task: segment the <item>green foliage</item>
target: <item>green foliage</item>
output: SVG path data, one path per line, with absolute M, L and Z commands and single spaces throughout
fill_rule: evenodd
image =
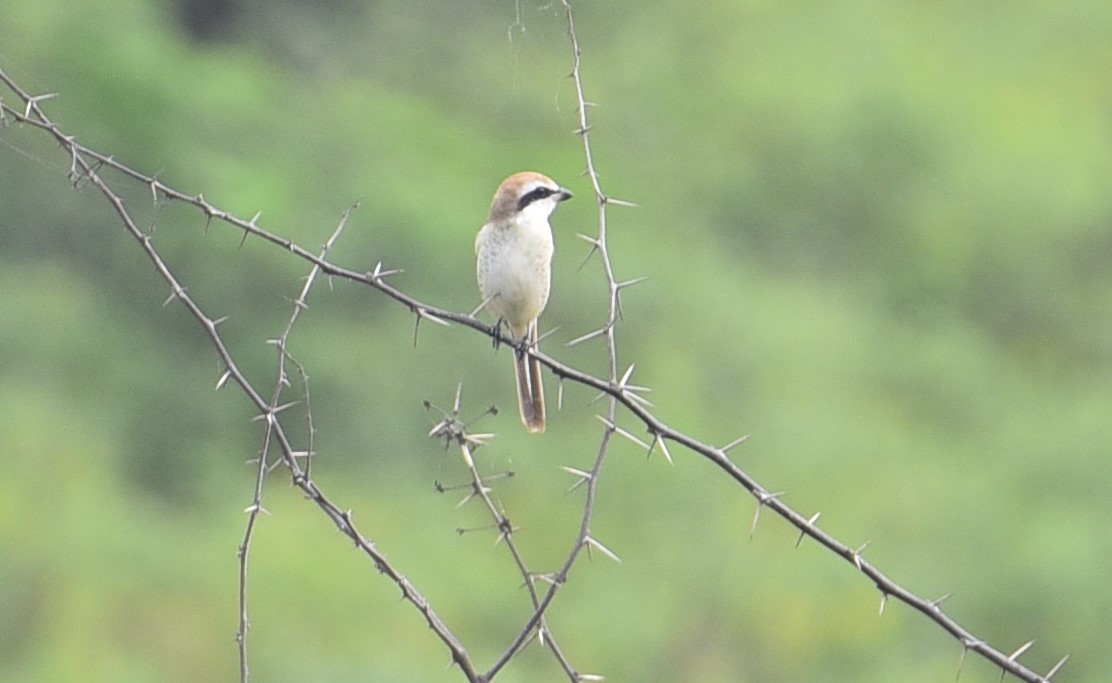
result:
M 577 11 L 595 149 L 606 191 L 641 206 L 609 212 L 611 247 L 619 277 L 651 276 L 626 294 L 618 344 L 664 419 L 712 443 L 753 434 L 734 454 L 745 468 L 849 543 L 873 539 L 867 555 L 894 578 L 928 597 L 956 592 L 945 608 L 1002 650 L 1039 638 L 1023 661 L 1042 671 L 1070 651 L 1062 681 L 1094 681 L 1111 666 L 1108 517 L 1112 471 L 1112 131 L 1107 73 L 1112 11 L 1102 2 L 906 5 L 860 1 L 819 6 L 753 2 L 587 3 Z M 562 346 L 601 323 L 605 305 L 597 260 L 578 269 L 597 216 L 582 171 L 563 14 L 555 6 L 526 3 L 242 3 L 213 42 L 190 39 L 170 2 L 9 0 L 0 11 L 0 65 L 31 90 L 59 93 L 46 110 L 83 143 L 210 201 L 309 247 L 322 244 L 347 206 L 361 204 L 330 258 L 354 269 L 405 268 L 393 281 L 416 296 L 461 312 L 477 306 L 471 245 L 496 182 L 516 169 L 542 169 L 578 193 L 555 217 L 557 253 L 546 350 L 594 373 L 606 371 L 599 345 Z M 0 129 L 0 427 L 8 467 L 0 488 L 0 680 L 225 680 L 235 678 L 236 562 L 260 431 L 245 400 L 231 389 L 213 392 L 222 369 L 202 332 L 169 293 L 96 195 L 66 187 L 67 160 L 37 132 L 13 126 Z M 614 680 L 771 681 L 938 681 L 954 676 L 958 645 L 896 604 L 876 618 L 877 595 L 854 574 L 766 515 L 749 543 L 752 502 L 705 465 L 673 446 L 674 468 L 622 441 L 609 459 L 592 530 L 624 559 L 579 564 L 550 617 L 572 662 Z M 432 482 L 462 479 L 456 455 L 424 437 L 436 417 L 421 401 L 447 406 L 462 381 L 467 415 L 512 402 L 509 353 L 461 329 L 424 325 L 413 349 L 413 317 L 384 298 L 344 282 L 319 282 L 290 345 L 309 372 L 318 454 L 313 473 L 433 602 L 482 663 L 495 658 L 528 610 L 508 561 L 488 534 L 452 531 L 484 522 L 476 510 L 433 492 Z M 252 567 L 252 668 L 258 680 L 459 680 L 418 616 L 277 474 L 270 481 Z M 307 265 L 173 203 L 153 208 L 146 187 L 125 196 L 191 293 L 213 315 L 254 383 L 273 385 L 274 347 Z M 479 456 L 488 471 L 516 470 L 497 490 L 538 570 L 561 561 L 578 523 L 580 500 L 557 465 L 586 466 L 598 445 L 592 393 L 570 385 L 545 437 L 524 436 L 509 408 L 475 426 L 500 435 Z M 505 681 L 558 680 L 548 656 L 533 649 L 505 671 Z M 998 674 L 970 657 L 962 681 L 995 680 Z

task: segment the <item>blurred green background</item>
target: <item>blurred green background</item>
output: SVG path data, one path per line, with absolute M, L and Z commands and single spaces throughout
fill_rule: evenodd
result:
M 625 294 L 619 351 L 666 421 L 714 444 L 753 434 L 733 455 L 746 470 L 850 545 L 872 541 L 866 555 L 905 586 L 931 599 L 953 591 L 946 611 L 1005 652 L 1038 639 L 1021 661 L 1042 672 L 1070 652 L 1059 682 L 1099 681 L 1112 666 L 1112 494 L 1112 7 L 1106 2 L 716 2 L 577 3 L 596 156 L 606 191 L 641 206 L 610 211 L 611 250 L 619 278 L 651 278 Z M 7 0 L 0 10 L 0 65 L 32 93 L 59 92 L 45 110 L 81 142 L 167 181 L 315 250 L 351 203 L 361 203 L 330 258 L 351 268 L 404 267 L 392 282 L 424 300 L 467 313 L 476 306 L 472 244 L 496 183 L 514 170 L 541 169 L 578 193 L 554 218 L 558 244 L 545 350 L 585 370 L 605 372 L 602 345 L 563 346 L 603 321 L 606 291 L 597 259 L 578 269 L 597 218 L 583 170 L 564 18 L 557 3 L 497 2 Z M 161 306 L 169 291 L 96 193 L 67 186 L 68 159 L 40 133 L 12 125 L 0 131 L 0 399 L 0 681 L 175 681 L 236 680 L 236 549 L 242 537 L 261 428 L 235 389 L 213 390 L 222 369 L 200 329 L 180 305 Z M 879 596 L 862 577 L 767 514 L 749 541 L 754 502 L 709 465 L 675 446 L 673 467 L 619 439 L 608 459 L 592 530 L 624 561 L 582 560 L 550 613 L 550 623 L 573 665 L 613 681 L 953 681 L 961 648 L 931 623 L 896 603 L 878 618 Z M 437 608 L 482 665 L 496 657 L 528 613 L 525 591 L 493 533 L 454 531 L 487 523 L 480 509 L 432 487 L 466 478 L 457 454 L 424 437 L 436 418 L 420 402 L 447 406 L 461 381 L 466 415 L 503 407 L 474 428 L 499 434 L 478 456 L 483 472 L 518 471 L 495 488 L 536 571 L 554 570 L 572 542 L 583 500 L 559 466 L 587 467 L 601 434 L 592 393 L 570 385 L 545 437 L 526 437 L 514 413 L 509 354 L 468 330 L 425 325 L 413 349 L 411 314 L 367 288 L 320 282 L 290 344 L 309 371 L 317 436 L 314 476 Z M 414 609 L 278 472 L 270 478 L 251 568 L 251 668 L 257 681 L 462 681 Z M 249 240 L 179 204 L 154 208 L 143 186 L 117 184 L 191 294 L 221 326 L 233 353 L 260 388 L 273 386 L 274 348 L 307 264 L 258 240 Z M 532 646 L 498 680 L 565 681 L 548 654 Z M 961 681 L 997 681 L 998 671 L 969 657 Z

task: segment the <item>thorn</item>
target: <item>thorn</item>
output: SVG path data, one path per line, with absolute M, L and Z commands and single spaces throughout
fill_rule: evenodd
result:
M 630 365 L 619 381 L 618 384 L 619 387 L 625 387 L 628 380 L 633 372 L 635 367 L 635 363 Z
M 578 233 L 578 236 L 592 244 L 591 248 L 578 266 L 577 270 L 581 270 L 595 253 L 601 250 L 601 243 L 599 239 L 580 233 Z
M 1029 649 L 1036 641 L 1034 639 L 1029 641 L 1023 645 L 1010 655 L 1008 658 L 1009 661 L 1015 661 L 1017 657 L 1018 657 Z
M 621 559 L 614 553 L 588 534 L 584 540 L 588 547 L 588 555 L 590 555 L 590 548 L 595 548 L 615 562 L 621 563 Z
M 852 557 L 854 564 L 859 571 L 863 571 L 861 562 L 862 562 L 861 556 L 863 552 L 869 545 L 872 541 L 867 541 L 852 552 Z
M 588 472 L 565 466 L 560 467 L 566 471 L 578 477 L 578 478 L 565 493 L 565 495 L 569 494 L 593 478 L 591 474 Z
M 477 316 L 482 310 L 486 308 L 487 304 L 495 297 L 492 295 L 483 300 L 476 309 L 471 312 L 469 316 L 473 318 Z
M 614 294 L 614 301 L 616 305 L 616 318 L 620 320 L 624 320 L 624 307 L 622 301 L 622 291 L 615 287 Z M 610 323 L 613 324 L 613 318 Z
M 430 313 L 424 308 L 417 308 L 416 311 L 418 316 L 419 316 L 446 327 L 451 327 L 451 323 L 441 318 Z
M 951 597 L 952 597 L 953 593 L 947 593 L 940 597 L 930 602 L 931 607 L 936 611 L 940 611 L 940 605 Z
M 558 383 L 557 410 L 562 410 L 563 403 L 564 389 L 564 380 L 561 376 Z
M 735 447 L 743 443 L 749 439 L 750 435 L 747 434 L 738 438 L 724 446 L 720 448 L 723 454 L 726 454 Z
M 404 272 L 404 269 L 397 269 L 383 270 L 381 261 L 376 264 L 374 271 L 368 273 L 367 276 L 370 280 L 376 282 L 388 276 Z
M 453 404 L 453 412 L 458 415 L 460 409 L 462 390 L 462 381 L 457 386 L 457 390 L 454 397 Z
M 490 439 L 494 438 L 497 435 L 494 433 L 484 433 L 480 434 L 465 434 L 463 437 L 465 441 L 476 446 L 486 445 Z
M 436 480 L 434 483 L 434 489 L 439 493 L 446 493 L 449 491 L 472 487 L 472 483 L 449 485 Z
M 478 494 L 476 491 L 472 491 L 462 499 L 456 504 L 455 509 L 459 509 L 472 500 Z M 456 531 L 462 535 L 463 531 L 461 528 Z
M 432 437 L 438 434 L 442 430 L 449 425 L 449 419 L 444 419 L 434 425 L 430 430 L 427 435 L 427 437 Z
M 814 523 L 820 516 L 822 512 L 816 512 L 807 522 L 807 527 L 813 527 Z M 795 544 L 795 548 L 799 547 L 806 533 L 806 529 L 801 529 L 800 534 Z
M 883 615 L 885 610 L 886 605 L 888 600 L 888 594 L 882 591 L 882 596 L 879 611 L 879 615 Z
M 181 297 L 184 293 L 186 289 L 175 285 L 175 286 L 170 295 L 163 303 L 162 305 L 164 308 L 176 299 Z
M 603 327 L 588 333 L 582 336 L 567 342 L 566 346 L 571 347 L 604 334 L 608 331 L 609 326 L 605 326 Z
M 561 326 L 557 326 L 540 335 L 536 341 L 530 344 L 530 349 L 536 350 L 540 342 L 549 337 L 559 330 Z
M 471 450 L 466 443 L 461 445 L 461 455 L 464 461 L 466 466 L 470 469 L 474 469 L 475 467 L 473 459 L 471 454 Z
M 616 290 L 621 290 L 641 283 L 649 279 L 647 276 L 641 276 L 633 279 L 618 283 L 614 286 Z
M 218 391 L 224 386 L 229 378 L 232 374 L 232 370 L 227 369 L 221 376 L 218 380 L 215 389 Z
M 271 413 L 277 414 L 291 407 L 300 403 L 302 401 L 299 399 L 287 403 L 277 407 L 271 409 Z
M 653 448 L 658 444 L 659 444 L 661 451 L 663 455 L 670 465 L 675 465 L 663 437 L 658 433 L 654 431 L 654 437 L 652 442 L 650 445 L 649 455 L 651 456 Z
M 276 415 L 280 412 L 301 402 L 300 400 L 295 400 L 277 407 L 270 407 L 264 412 L 250 419 L 252 422 L 264 420 L 269 422 L 273 422 Z
M 656 407 L 652 402 L 640 395 L 633 392 L 640 391 L 652 391 L 648 387 L 628 386 L 622 390 L 622 395 L 637 404 L 647 408 L 651 408 Z
M 538 580 L 543 581 L 548 584 L 554 586 L 560 583 L 554 574 L 550 572 L 543 573 L 534 573 L 533 577 Z
M 615 424 L 602 415 L 596 415 L 596 418 L 610 429 L 616 431 L 616 427 Z
M 493 523 L 476 527 L 459 527 L 454 530 L 461 536 L 466 533 L 489 530 L 497 528 L 497 525 Z
M 595 416 L 610 429 L 646 450 L 646 451 L 650 450 L 650 446 L 634 435 L 599 414 Z
M 751 527 L 750 540 L 753 539 L 762 508 L 771 500 L 775 499 L 784 494 L 784 492 L 780 492 L 773 494 L 769 494 L 763 490 L 758 493 L 758 505 L 755 512 Z
M 636 203 L 611 197 L 603 197 L 602 200 L 604 203 L 611 204 L 618 206 L 628 207 L 633 208 L 640 208 L 640 206 Z
M 560 466 L 560 470 L 561 469 L 568 473 L 586 480 L 592 479 L 593 475 L 589 472 L 567 466 Z
M 24 115 L 24 119 L 30 119 L 30 116 L 33 110 L 37 109 L 40 103 L 54 98 L 58 96 L 58 93 L 49 93 L 41 95 L 28 97 Z
M 1061 669 L 1070 657 L 1067 653 L 1044 677 L 1045 680 L 1049 682 L 1054 675 Z

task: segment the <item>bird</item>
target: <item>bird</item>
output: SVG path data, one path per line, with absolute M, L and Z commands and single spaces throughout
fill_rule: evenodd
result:
M 524 353 L 529 346 L 535 347 L 538 340 L 537 320 L 547 304 L 550 290 L 550 275 L 554 244 L 549 219 L 559 204 L 574 195 L 541 172 L 525 171 L 510 175 L 499 186 L 493 197 L 488 218 L 477 234 L 475 244 L 477 280 L 484 307 L 495 319 L 495 329 L 504 324 L 518 347 L 514 354 L 515 377 L 521 419 L 529 433 L 539 433 L 545 431 L 546 419 L 540 362 Z

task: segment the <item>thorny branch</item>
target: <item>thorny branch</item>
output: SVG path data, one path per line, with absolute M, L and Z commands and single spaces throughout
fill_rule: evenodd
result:
M 451 411 L 444 411 L 444 417 L 430 432 L 430 436 L 445 440 L 448 445 L 457 445 L 470 476 L 468 487 L 470 491 L 457 507 L 477 498 L 481 501 L 498 534 L 497 541 L 507 548 L 523 581 L 535 611 L 540 609 L 540 596 L 537 589 L 538 580 L 552 582 L 551 577 L 530 570 L 514 538 L 516 529 L 503 509 L 493 501 L 490 481 L 514 475 L 512 471 L 501 476 L 483 477 L 475 466 L 474 454 L 493 434 L 471 434 L 460 417 L 462 385 L 457 390 Z M 549 650 L 572 682 L 584 680 L 584 676 L 575 670 L 557 643 L 542 615 L 535 629 L 531 619 L 515 639 L 518 649 L 508 649 L 485 674 L 486 680 L 492 680 L 499 670 L 535 637 Z M 437 490 L 442 493 L 458 487 L 448 487 L 438 483 Z M 461 534 L 471 531 L 463 528 L 456 530 Z M 492 407 L 483 415 L 496 411 Z
M 0 80 L 20 98 L 26 108 L 22 113 L 0 100 L 0 116 L 8 116 L 49 133 L 71 157 L 69 177 L 75 185 L 90 184 L 107 200 L 127 231 L 137 242 L 158 273 L 170 285 L 172 299 L 177 298 L 202 326 L 226 369 L 216 386 L 221 387 L 231 380 L 240 387 L 266 424 L 268 448 L 272 439 L 279 447 L 283 464 L 290 472 L 294 484 L 328 516 L 336 527 L 353 541 L 357 547 L 373 561 L 377 570 L 397 585 L 404 599 L 411 603 L 449 650 L 453 660 L 471 683 L 485 683 L 464 646 L 446 625 L 423 595 L 353 523 L 351 512 L 340 508 L 325 495 L 297 460 L 303 454 L 294 449 L 278 416 L 281 408 L 266 401 L 246 377 L 232 356 L 217 328 L 221 320 L 209 317 L 191 297 L 153 246 L 151 237 L 138 226 L 120 198 L 100 175 L 101 167 L 124 168 L 113 160 L 90 151 L 79 145 L 47 117 L 38 104 L 42 97 L 31 97 L 0 69 Z M 246 640 L 245 595 L 241 595 L 241 626 L 238 635 L 242 649 Z M 201 201 L 209 217 L 227 217 L 226 213 Z M 251 538 L 248 530 L 241 553 L 241 580 L 246 568 L 246 543 Z M 157 200 L 162 184 L 154 178 L 145 178 Z M 241 675 L 245 681 L 248 673 L 245 657 L 241 662 Z M 323 272 L 330 272 L 315 256 L 313 260 Z M 261 468 L 265 468 L 265 450 L 259 454 Z M 145 177 L 129 169 L 128 177 Z M 297 246 L 296 252 L 309 253 Z M 255 517 L 249 517 L 249 528 Z
M 252 503 L 246 510 L 248 518 L 243 541 L 238 551 L 239 563 L 239 598 L 240 622 L 236 637 L 239 649 L 241 683 L 246 683 L 249 679 L 247 638 L 250 626 L 249 620 L 247 590 L 250 547 L 258 517 L 263 512 L 262 499 L 265 476 L 271 468 L 268 460 L 277 420 L 267 420 L 261 448 L 255 462 L 256 470 Z M 291 454 L 295 457 L 303 457 L 305 462 L 305 476 L 310 477 L 315 433 L 309 403 L 308 376 L 304 369 L 288 351 L 288 341 L 294 326 L 306 305 L 308 294 L 320 270 L 318 265 L 313 265 L 298 298 L 294 302 L 293 309 L 285 327 L 279 337 L 270 341 L 277 349 L 277 375 L 266 415 L 274 415 L 294 405 L 294 403 L 279 405 L 283 391 L 291 385 L 287 369 L 287 362 L 296 366 L 302 382 L 308 432 L 308 445 L 306 451 Z M 320 251 L 320 258 L 325 257 L 345 227 L 353 207 L 344 212 L 337 227 Z
M 610 294 L 609 316 L 602 328 L 575 341 L 606 336 L 611 369 L 606 379 L 582 372 L 532 348 L 527 351 L 559 377 L 596 389 L 610 399 L 598 454 L 591 472 L 582 473 L 588 490 L 581 527 L 564 566 L 556 573 L 519 636 L 487 672 L 480 674 L 464 647 L 422 595 L 354 525 L 349 511 L 342 510 L 319 489 L 298 460 L 304 454 L 294 449 L 277 415 L 282 407 L 264 399 L 239 368 L 218 331 L 219 320 L 211 318 L 195 303 L 152 245 L 151 237 L 139 228 L 120 199 L 99 173 L 108 168 L 148 187 L 155 199 L 182 201 L 200 210 L 210 222 L 215 220 L 276 245 L 310 263 L 321 272 L 370 286 L 409 309 L 415 316 L 441 322 L 452 322 L 507 343 L 512 340 L 474 317 L 424 303 L 385 281 L 395 271 L 384 269 L 380 262 L 372 272 L 360 272 L 337 265 L 289 240 L 258 226 L 257 217 L 246 220 L 222 210 L 199 195 L 188 195 L 77 142 L 46 116 L 40 105 L 53 95 L 31 96 L 0 69 L 0 80 L 17 97 L 18 109 L 0 99 L 0 115 L 50 135 L 70 158 L 70 179 L 75 185 L 90 184 L 102 194 L 171 290 L 204 329 L 226 369 L 218 385 L 233 380 L 256 408 L 267 425 L 267 449 L 271 439 L 279 448 L 281 461 L 290 471 L 294 484 L 397 586 L 447 648 L 467 679 L 475 683 L 489 681 L 538 628 L 543 630 L 543 615 L 582 549 L 604 547 L 589 535 L 595 486 L 611 438 L 616 432 L 652 450 L 658 447 L 670 459 L 667 441 L 680 444 L 708 460 L 749 492 L 757 501 L 755 520 L 766 507 L 799 530 L 801 538 L 808 537 L 841 558 L 874 583 L 882 597 L 882 605 L 893 597 L 918 611 L 956 639 L 965 652 L 972 651 L 1019 679 L 1033 683 L 1049 681 L 1066 661 L 1065 657 L 1044 676 L 1018 663 L 1030 642 L 1009 655 L 978 638 L 942 610 L 940 601 L 923 599 L 895 582 L 862 556 L 862 548 L 853 549 L 817 526 L 818 515 L 806 516 L 784 502 L 781 494 L 769 491 L 730 460 L 727 451 L 738 442 L 722 447 L 707 444 L 668 425 L 652 413 L 638 393 L 643 389 L 628 383 L 632 367 L 619 379 L 613 328 L 620 316 L 620 291 L 640 280 L 619 283 L 614 276 L 606 242 L 606 208 L 626 203 L 603 194 L 591 152 L 587 108 L 579 68 L 581 53 L 570 2 L 563 0 L 574 58 L 572 73 L 578 104 L 579 125 L 576 131 L 583 143 L 588 174 L 599 205 L 599 235 L 585 238 L 600 255 Z M 646 444 L 616 424 L 616 409 L 619 404 L 641 423 L 651 440 Z M 242 573 L 246 571 L 246 546 L 250 539 L 250 530 L 245 535 Z M 246 639 L 246 612 L 241 617 L 240 637 Z M 578 674 L 578 680 L 592 680 L 598 677 Z

